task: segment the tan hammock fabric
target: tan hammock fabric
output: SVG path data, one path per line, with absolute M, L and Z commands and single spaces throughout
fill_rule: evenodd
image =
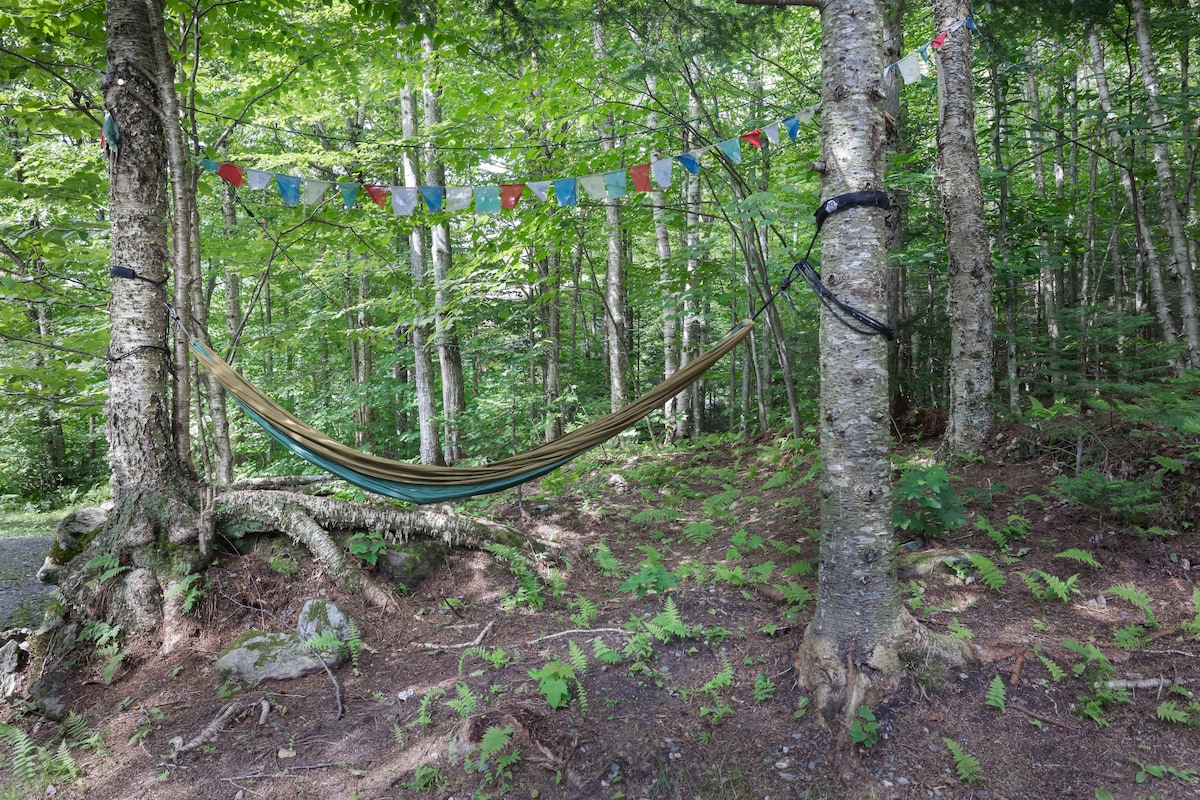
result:
M 226 363 L 194 339 L 191 345 L 198 359 L 266 431 L 302 458 L 370 490 L 417 502 L 435 502 L 499 490 L 546 473 L 620 433 L 698 379 L 743 340 L 753 328 L 753 320 L 742 320 L 715 346 L 626 407 L 584 425 L 550 443 L 527 452 L 480 466 L 446 467 L 405 463 L 364 453 L 338 442 L 297 418 L 257 389 Z

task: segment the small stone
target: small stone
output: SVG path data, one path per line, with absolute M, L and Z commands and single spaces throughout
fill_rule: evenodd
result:
M 786 758 L 778 761 L 774 765 L 776 769 L 782 770 L 786 770 L 789 766 L 789 762 Z
M 779 778 L 787 782 L 793 782 L 796 780 L 796 776 L 790 773 L 784 772 L 779 772 Z
M 296 753 L 293 749 L 287 748 L 280 748 L 277 752 L 277 757 L 280 759 L 288 759 L 296 757 Z
M 939 752 L 940 749 L 938 745 L 934 744 L 930 744 L 927 746 L 930 752 L 935 753 Z
M 910 784 L 910 780 L 906 777 L 901 777 L 896 780 L 898 785 L 904 786 Z

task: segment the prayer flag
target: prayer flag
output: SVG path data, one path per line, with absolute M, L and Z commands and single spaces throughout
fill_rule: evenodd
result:
M 498 185 L 489 185 L 487 186 L 478 186 L 474 187 L 475 206 L 475 213 L 478 215 L 485 215 L 497 213 L 501 210 L 500 191 Z
M 305 180 L 303 191 L 303 201 L 305 205 L 312 205 L 321 202 L 326 191 L 333 183 L 329 181 L 310 179 Z
M 563 179 L 557 179 L 553 181 L 556 199 L 560 206 L 576 206 L 578 201 L 577 190 L 577 178 L 565 178 Z
M 796 141 L 800 123 L 799 115 L 794 115 L 787 118 L 782 121 L 786 129 L 790 139 L 793 143 Z
M 969 30 L 977 30 L 975 22 L 972 16 L 968 15 L 965 22 L 966 26 Z
M 254 190 L 261 190 L 266 188 L 273 174 L 265 170 L 249 169 L 247 172 L 249 189 Z
M 700 166 L 698 158 L 692 153 L 684 153 L 674 157 L 688 172 L 694 175 L 700 171 Z
M 897 63 L 897 68 L 904 83 L 909 84 L 916 82 L 920 79 L 920 58 L 917 52 L 913 51 L 908 54 L 904 59 Z
M 220 168 L 220 164 L 212 160 L 206 158 L 202 158 L 199 163 L 209 172 L 214 174 L 218 172 Z
M 651 161 L 651 168 L 655 182 L 661 187 L 666 188 L 671 185 L 671 172 L 674 159 L 670 158 L 663 158 Z
M 445 209 L 449 212 L 465 210 L 469 205 L 473 194 L 472 187 L 447 187 Z
M 765 126 L 762 130 L 771 144 L 779 145 L 779 129 L 780 123 L 776 122 Z
M 760 136 L 763 131 L 760 129 L 756 129 L 740 135 L 739 139 L 748 142 L 757 149 L 761 149 L 762 145 Z
M 391 186 L 391 203 L 394 215 L 398 217 L 403 216 L 411 216 L 415 209 L 418 195 L 416 187 L 398 186 Z
M 640 192 L 648 192 L 651 190 L 650 181 L 650 163 L 646 163 L 633 166 L 629 170 L 632 179 L 635 191 Z
M 717 147 L 735 164 L 740 164 L 742 160 L 740 144 L 740 140 L 736 137 L 720 142 Z
M 518 203 L 525 185 L 524 183 L 511 183 L 509 184 L 502 184 L 500 187 L 501 209 L 508 210 L 514 208 Z
M 617 199 L 624 196 L 627 190 L 626 173 L 625 169 L 619 169 L 604 173 L 603 177 L 606 189 L 606 194 L 609 199 Z
M 419 188 L 419 192 L 425 203 L 429 211 L 436 213 L 441 211 L 443 206 L 445 191 L 444 187 L 432 186 L 423 186 Z
M 349 209 L 353 207 L 355 203 L 362 184 L 354 182 L 338 182 L 337 184 L 342 196 L 345 208 Z
M 547 198 L 548 191 L 552 184 L 552 182 L 548 180 L 544 180 L 542 181 L 536 181 L 527 183 L 526 185 L 540 200 L 545 201 Z
M 810 122 L 820 108 L 821 104 L 817 103 L 818 104 L 802 110 L 795 115 L 798 122 L 802 124 Z
M 578 182 L 587 192 L 593 199 L 602 200 L 607 199 L 607 190 L 605 184 L 605 178 L 601 175 L 598 174 L 579 177 Z
M 929 44 L 934 50 L 939 49 L 944 45 L 949 31 L 940 31 Z
M 241 187 L 245 182 L 245 175 L 242 167 L 231 163 L 226 162 L 221 164 L 216 174 L 220 177 L 237 187 Z
M 280 191 L 282 201 L 289 206 L 297 206 L 300 202 L 300 191 L 303 178 L 276 173 L 275 178 Z
M 386 208 L 386 195 L 388 190 L 386 186 L 373 184 L 364 184 L 363 187 L 368 194 L 371 200 L 377 204 L 381 208 Z

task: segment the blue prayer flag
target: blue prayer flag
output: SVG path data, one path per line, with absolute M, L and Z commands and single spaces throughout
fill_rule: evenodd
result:
M 617 199 L 624 196 L 627 190 L 626 173 L 624 169 L 613 170 L 603 174 L 607 195 L 609 199 Z
M 782 121 L 788 134 L 790 139 L 793 143 L 796 141 L 800 125 L 798 117 L 794 115 L 786 118 Z
M 435 213 L 441 211 L 443 204 L 445 190 L 444 187 L 434 186 L 421 186 L 419 189 L 420 194 L 429 210 Z
M 488 186 L 474 186 L 475 212 L 478 215 L 485 215 L 497 213 L 501 210 L 499 185 L 492 185 Z
M 684 153 L 674 157 L 688 172 L 694 175 L 699 173 L 700 169 L 700 165 L 696 156 L 691 153 Z
M 576 206 L 578 202 L 577 178 L 565 178 L 563 179 L 557 179 L 553 181 L 555 196 L 559 206 Z
M 277 173 L 275 177 L 283 202 L 289 206 L 296 206 L 300 204 L 300 197 L 302 178 Z

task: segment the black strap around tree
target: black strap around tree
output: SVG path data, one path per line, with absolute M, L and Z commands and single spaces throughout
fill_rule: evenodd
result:
M 165 278 L 159 282 L 139 274 L 131 267 L 113 264 L 110 268 L 110 277 L 141 281 L 157 287 L 162 296 L 162 300 L 176 327 L 182 329 L 182 321 L 171 303 L 165 287 L 169 279 Z M 138 346 L 119 355 L 114 356 L 110 344 L 107 354 L 107 360 L 111 362 L 117 362 L 143 351 L 149 350 L 160 351 L 166 354 L 168 372 L 174 375 L 173 351 L 166 346 L 146 345 Z
M 842 194 L 823 202 L 815 212 L 816 228 L 805 255 L 795 262 L 780 287 L 754 315 L 754 319 L 781 294 L 791 300 L 786 291 L 797 278 L 803 278 L 812 289 L 824 307 L 841 323 L 852 330 L 864 335 L 884 335 L 890 342 L 896 338 L 892 327 L 855 308 L 844 303 L 824 284 L 817 269 L 808 260 L 823 224 L 830 215 L 856 207 L 877 207 L 886 209 L 891 207 L 890 195 L 883 191 L 860 191 Z M 849 319 L 853 319 L 858 325 L 851 323 Z

